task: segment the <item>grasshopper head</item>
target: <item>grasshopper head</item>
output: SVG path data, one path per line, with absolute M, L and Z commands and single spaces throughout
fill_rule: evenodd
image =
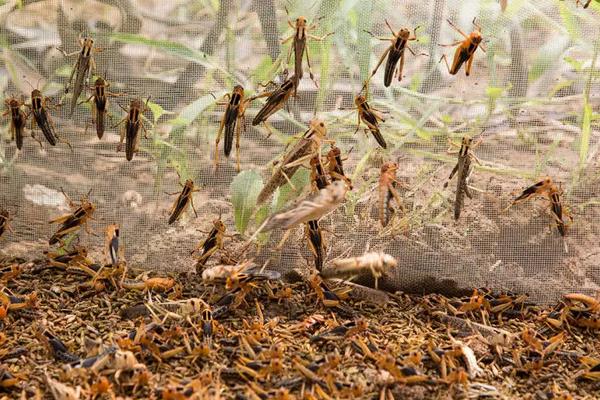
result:
M 405 28 L 401 28 L 398 32 L 397 37 L 406 40 L 410 37 L 410 32 L 409 30 Z
M 301 16 L 296 19 L 296 28 L 302 28 L 306 27 L 307 21 L 305 17 Z

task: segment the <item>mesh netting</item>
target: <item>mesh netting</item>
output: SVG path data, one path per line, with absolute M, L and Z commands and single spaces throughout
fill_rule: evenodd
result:
M 236 176 L 235 157 L 222 158 L 217 173 L 214 168 L 214 143 L 224 108 L 214 103 L 237 83 L 244 86 L 248 95 L 264 89 L 259 84 L 280 79 L 289 44 L 279 44 L 293 32 L 287 23 L 286 6 L 291 20 L 302 14 L 312 21 L 320 17 L 314 36 L 335 32 L 321 42 L 309 41 L 310 59 L 319 87 L 305 73 L 295 98 L 269 120 L 274 130 L 269 137 L 265 128 L 248 126 L 241 138 L 241 170 L 257 172 L 265 181 L 287 146 L 316 114 L 328 124 L 329 135 L 349 158 L 344 164 L 355 185 L 344 206 L 322 221 L 327 243 L 327 260 L 371 250 L 384 251 L 398 258 L 399 268 L 380 284 L 387 289 L 414 292 L 439 291 L 449 293 L 480 286 L 528 293 L 539 301 L 551 301 L 570 289 L 595 291 L 598 277 L 598 148 L 598 52 L 600 44 L 600 2 L 594 1 L 585 10 L 573 0 L 509 1 L 504 13 L 496 0 L 374 1 L 330 0 L 283 2 L 270 0 L 240 1 L 66 1 L 8 2 L 1 6 L 2 70 L 0 85 L 6 98 L 12 94 L 29 96 L 33 84 L 47 95 L 64 101 L 65 107 L 51 112 L 59 134 L 73 146 L 44 144 L 44 149 L 26 136 L 22 152 L 16 152 L 14 142 L 0 143 L 1 205 L 11 213 L 13 232 L 6 232 L 0 242 L 1 252 L 9 256 L 41 257 L 55 228 L 47 222 L 67 210 L 60 187 L 75 200 L 89 191 L 98 211 L 90 226 L 99 236 L 82 233 L 79 240 L 96 259 L 103 259 L 103 227 L 118 222 L 128 262 L 139 267 L 162 270 L 193 270 L 194 260 L 189 254 L 220 215 L 232 235 L 236 232 L 230 187 Z M 97 138 L 90 123 L 90 105 L 80 104 L 71 120 L 64 88 L 77 55 L 66 59 L 56 48 L 71 52 L 79 50 L 78 37 L 90 33 L 102 51 L 95 55 L 96 71 L 111 83 L 110 91 L 124 95 L 110 99 L 112 120 L 102 141 Z M 418 41 L 409 43 L 416 55 L 407 53 L 402 80 L 384 88 L 382 66 L 369 85 L 371 105 L 387 113 L 381 127 L 389 149 L 381 150 L 371 135 L 356 132 L 353 98 L 389 44 L 369 35 L 391 36 L 384 19 L 395 29 L 417 27 Z M 474 151 L 481 163 L 472 174 L 473 199 L 467 199 L 459 222 L 452 218 L 455 184 L 442 188 L 457 159 L 446 152 L 449 138 L 458 144 L 463 135 L 480 135 L 484 142 Z M 563 200 L 573 218 L 565 238 L 559 235 L 544 200 L 527 202 L 505 210 L 513 198 L 544 175 L 552 177 L 564 190 Z M 117 151 L 118 124 L 131 98 L 149 98 L 148 138 L 141 138 L 140 151 L 130 163 Z M 301 228 L 297 228 L 281 250 L 274 249 L 280 233 L 265 238 L 253 258 L 285 271 L 313 265 Z M 380 167 L 385 161 L 397 161 L 406 214 L 398 213 L 391 225 L 383 229 L 377 220 L 377 184 Z M 468 34 L 475 16 L 482 28 L 485 51 L 477 50 L 471 74 L 449 75 L 440 57 L 445 52 L 452 61 L 455 48 L 437 46 L 463 39 L 447 22 L 447 18 Z M 202 189 L 194 196 L 198 217 L 190 210 L 177 224 L 166 224 L 174 197 L 164 193 L 180 191 L 180 179 L 191 178 Z M 294 179 L 296 190 L 281 188 L 270 205 L 270 213 L 309 192 L 308 170 L 302 168 Z M 247 109 L 248 122 L 262 104 L 259 99 Z M 235 248 L 241 237 L 226 238 L 225 248 Z M 253 216 L 246 236 L 259 226 Z

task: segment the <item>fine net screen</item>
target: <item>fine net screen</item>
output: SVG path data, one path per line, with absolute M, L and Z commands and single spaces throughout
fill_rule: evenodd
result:
M 85 193 L 96 207 L 93 220 L 75 237 L 67 235 L 65 246 L 86 246 L 92 259 L 105 262 L 104 229 L 109 224 L 119 224 L 126 262 L 134 267 L 164 271 L 193 271 L 197 260 L 191 254 L 220 216 L 227 229 L 221 253 L 237 258 L 243 245 L 265 218 L 312 192 L 308 161 L 260 207 L 255 202 L 259 191 L 314 118 L 322 119 L 345 160 L 343 169 L 353 183 L 344 203 L 320 221 L 325 241 L 325 261 L 379 250 L 396 257 L 399 266 L 379 283 L 386 290 L 453 293 L 478 286 L 530 294 L 535 301 L 552 301 L 573 288 L 593 293 L 598 287 L 599 249 L 599 98 L 600 2 L 541 0 L 476 0 L 395 1 L 317 0 L 313 2 L 268 0 L 118 1 L 4 1 L 0 6 L 1 71 L 0 87 L 6 101 L 0 148 L 0 206 L 8 212 L 11 228 L 0 237 L 0 251 L 4 256 L 42 259 L 57 225 L 47 223 L 70 210 L 60 188 L 77 203 Z M 286 63 L 296 20 L 302 15 L 307 21 L 306 48 L 302 78 L 283 108 L 267 119 L 271 128 L 250 123 L 265 102 L 265 97 L 247 103 L 245 129 L 240 131 L 240 173 L 236 167 L 235 143 L 229 159 L 223 155 L 223 137 L 219 145 L 219 167 L 215 170 L 215 141 L 228 99 L 223 96 L 242 84 L 247 98 L 274 89 L 294 73 L 294 55 Z M 283 231 L 259 234 L 245 256 L 283 272 L 315 266 L 301 225 L 292 229 L 286 242 L 278 249 Z M 30 136 L 32 114 L 29 107 L 20 107 L 27 119 L 21 152 L 11 140 L 11 96 L 30 105 L 32 88 L 40 88 L 60 140 L 52 147 L 38 128 L 32 129 L 41 146 Z M 457 175 L 443 187 L 458 159 L 456 145 L 449 154 L 449 140 L 459 146 L 464 135 L 473 137 L 469 196 L 465 196 L 458 221 L 454 217 Z M 365 88 L 363 84 L 392 42 L 393 36 L 385 21 L 397 33 L 404 27 L 411 32 L 404 56 L 401 82 L 394 76 L 388 88 L 383 84 L 387 58 Z M 120 130 L 133 98 L 146 103 L 138 150 L 128 162 L 124 151 L 117 152 Z M 79 38 L 94 38 L 92 51 L 95 67 L 70 116 L 74 78 L 67 95 L 64 90 L 82 49 Z M 380 173 L 384 162 L 398 163 L 395 188 L 403 206 L 389 202 L 395 211 L 385 228 L 380 222 Z M 356 132 L 357 116 L 354 97 L 365 94 L 370 106 L 382 112 L 379 128 L 388 148 L 383 149 L 364 125 Z M 99 140 L 92 116 L 92 88 L 98 75 L 110 83 L 104 136 Z M 167 224 L 172 206 L 186 179 L 192 179 L 198 191 L 193 194 L 196 216 L 190 207 L 174 224 Z M 522 190 L 549 176 L 557 190 L 545 186 L 532 198 L 509 207 Z M 468 57 L 456 74 L 450 74 L 442 54 L 452 69 L 457 46 L 463 46 Z M 467 53 L 478 31 L 483 39 L 474 53 Z M 550 194 L 558 194 L 563 216 L 556 216 L 557 199 Z M 208 264 L 223 262 L 222 255 L 209 260 Z M 331 147 L 323 143 L 323 157 Z

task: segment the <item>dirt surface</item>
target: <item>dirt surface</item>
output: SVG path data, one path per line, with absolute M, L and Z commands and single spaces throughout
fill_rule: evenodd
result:
M 52 390 L 64 393 L 55 399 L 120 398 L 182 399 L 187 398 L 417 398 L 502 398 L 547 399 L 595 398 L 599 389 L 597 370 L 600 360 L 598 334 L 582 326 L 598 326 L 597 300 L 584 298 L 587 303 L 568 300 L 554 307 L 533 306 L 525 296 L 476 292 L 471 296 L 452 298 L 436 295 L 421 296 L 394 294 L 353 286 L 331 282 L 326 284 L 331 291 L 349 297 L 326 308 L 316 291 L 296 273 L 289 273 L 282 279 L 236 281 L 228 291 L 221 282 L 205 283 L 194 273 L 159 275 L 129 271 L 126 279 L 110 266 L 90 277 L 73 264 L 66 268 L 56 268 L 41 260 L 32 262 L 4 259 L 0 270 L 4 296 L 10 296 L 0 319 L 0 398 L 49 398 Z M 212 320 L 204 310 L 212 310 Z

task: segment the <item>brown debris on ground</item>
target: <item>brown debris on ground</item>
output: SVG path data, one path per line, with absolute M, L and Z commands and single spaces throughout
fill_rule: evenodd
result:
M 557 307 L 544 308 L 528 303 L 526 295 L 494 294 L 479 289 L 466 298 L 448 298 L 438 295 L 422 297 L 393 294 L 373 297 L 379 304 L 365 300 L 374 289 L 359 290 L 357 286 L 330 282 L 324 287 L 319 280 L 283 282 L 276 273 L 237 271 L 226 280 L 204 283 L 198 275 L 150 276 L 146 272 L 137 277 L 132 269 L 104 267 L 91 279 L 78 267 L 51 266 L 44 260 L 33 261 L 5 259 L 0 262 L 0 399 L 19 398 L 91 399 L 104 398 L 196 399 L 204 398 L 293 399 L 308 398 L 515 398 L 549 399 L 593 398 L 600 388 L 600 344 L 595 329 L 600 328 L 600 302 L 591 296 L 567 295 Z M 328 289 L 346 300 L 332 302 Z

